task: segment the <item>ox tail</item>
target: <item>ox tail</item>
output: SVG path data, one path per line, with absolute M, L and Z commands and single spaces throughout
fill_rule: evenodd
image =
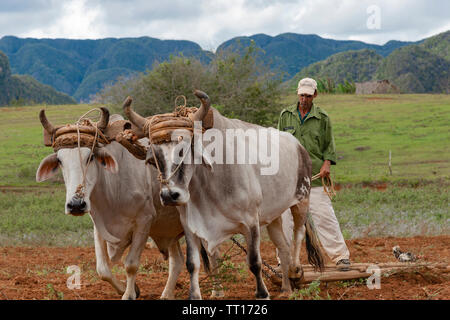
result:
M 211 270 L 209 258 L 207 253 L 203 245 L 203 243 L 201 243 L 201 249 L 200 251 L 203 264 L 205 270 L 209 275 L 210 273 L 210 268 Z
M 306 229 L 306 247 L 308 255 L 308 261 L 314 268 L 316 270 L 318 269 L 321 273 L 324 269 L 324 259 L 322 251 L 320 247 L 319 241 L 315 232 L 315 229 L 313 225 L 311 216 L 308 212 L 305 225 Z

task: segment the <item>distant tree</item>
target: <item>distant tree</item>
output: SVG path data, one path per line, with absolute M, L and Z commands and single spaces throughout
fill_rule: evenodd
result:
M 258 50 L 253 42 L 248 47 L 244 48 L 244 54 L 228 51 L 224 51 L 216 55 L 210 64 L 206 65 L 194 58 L 187 58 L 182 55 L 178 56 L 171 56 L 169 61 L 157 64 L 151 70 L 141 74 L 132 79 L 121 79 L 116 83 L 103 89 L 97 96 L 96 101 L 113 105 L 117 109 L 129 94 L 134 98 L 134 108 L 143 115 L 147 115 L 173 111 L 175 99 L 179 94 L 187 97 L 187 106 L 199 106 L 199 101 L 192 93 L 195 88 L 206 92 L 210 97 L 212 102 L 224 115 L 263 125 L 275 125 L 275 118 L 280 111 L 281 79 L 276 77 L 269 70 L 259 63 L 257 58 Z
M 67 95 L 57 91 L 53 88 L 47 85 L 42 84 L 32 77 L 28 75 L 12 75 L 10 69 L 9 60 L 6 55 L 0 51 L 0 106 L 11 105 L 30 105 L 42 103 L 51 104 L 76 104 L 75 100 Z

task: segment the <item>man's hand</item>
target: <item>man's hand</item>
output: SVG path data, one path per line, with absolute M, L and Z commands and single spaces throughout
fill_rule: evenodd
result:
M 325 160 L 320 170 L 320 177 L 326 177 L 330 175 L 330 170 L 331 162 L 329 160 Z

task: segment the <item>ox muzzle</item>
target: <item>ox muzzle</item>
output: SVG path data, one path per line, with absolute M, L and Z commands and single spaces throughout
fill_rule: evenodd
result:
M 77 216 L 81 216 L 87 213 L 87 204 L 83 199 L 76 197 L 75 197 L 71 199 L 71 201 L 66 205 L 67 207 L 67 212 L 72 215 Z
M 184 204 L 185 203 L 180 203 L 180 193 L 176 191 L 173 191 L 169 189 L 163 189 L 162 191 L 161 189 L 160 195 L 161 201 L 164 206 L 175 206 Z
M 190 198 L 190 196 L 189 192 L 181 188 L 174 186 L 170 187 L 162 187 L 161 191 L 160 192 L 160 196 L 161 204 L 165 206 L 179 206 L 186 205 Z

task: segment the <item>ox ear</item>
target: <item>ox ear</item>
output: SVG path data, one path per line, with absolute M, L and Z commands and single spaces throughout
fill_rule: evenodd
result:
M 95 150 L 95 159 L 107 170 L 113 173 L 117 173 L 119 169 L 118 163 L 117 162 L 113 155 L 110 154 L 106 149 L 102 148 L 99 148 Z
M 37 182 L 41 182 L 46 180 L 55 175 L 57 171 L 59 162 L 56 153 L 53 153 L 42 160 L 36 173 L 36 180 Z
M 203 165 L 204 165 L 209 168 L 212 173 L 213 171 L 212 161 L 208 153 L 204 152 L 202 154 L 202 158 L 203 162 L 202 160 Z
M 147 150 L 145 162 L 150 164 L 156 167 L 155 158 L 153 151 L 153 150 L 150 146 Z

